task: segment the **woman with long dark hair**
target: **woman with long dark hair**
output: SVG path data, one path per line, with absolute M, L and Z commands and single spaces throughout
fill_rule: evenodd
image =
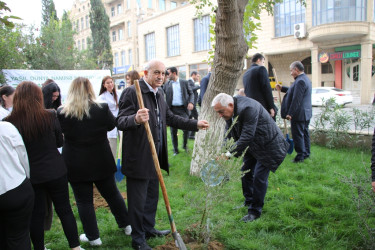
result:
M 59 87 L 52 79 L 48 79 L 44 84 L 43 82 L 42 89 L 44 101 L 44 105 L 46 109 L 53 109 L 57 110 L 58 107 L 61 106 L 61 92 Z
M 15 89 L 12 87 L 7 85 L 0 88 L 0 120 L 7 116 L 11 113 L 13 106 L 13 100 Z
M 85 234 L 80 235 L 81 242 L 88 242 L 93 246 L 97 246 L 102 244 L 99 233 L 93 202 L 93 183 L 97 188 L 102 196 L 107 202 L 111 211 L 115 218 L 119 228 L 123 229 L 127 235 L 130 235 L 131 231 L 126 204 L 115 183 L 114 174 L 116 170 L 116 165 L 107 138 L 107 132 L 115 128 L 116 124 L 115 118 L 109 109 L 107 103 L 100 103 L 95 100 L 95 94 L 91 83 L 87 78 L 77 77 L 71 84 L 64 105 L 58 109 L 58 118 L 60 122 L 65 139 L 63 150 L 63 155 L 68 168 L 68 178 L 73 190 L 74 195 L 76 200 L 79 214 Z
M 46 197 L 48 194 L 51 198 L 56 212 L 61 221 L 62 226 L 70 247 L 75 250 L 80 248 L 76 222 L 70 205 L 67 175 L 67 170 L 63 158 L 56 148 L 62 146 L 63 140 L 61 128 L 54 111 L 47 111 L 44 107 L 42 90 L 34 83 L 29 81 L 25 81 L 17 86 L 14 97 L 14 104 L 12 113 L 4 119 L 13 124 L 19 131 L 24 141 L 28 156 L 30 167 L 30 178 L 35 194 L 35 199 L 30 228 L 30 235 L 35 250 L 40 250 L 44 249 L 44 224 Z
M 98 101 L 104 102 L 108 104 L 108 106 L 114 117 L 118 117 L 117 116 L 119 109 L 118 103 L 119 101 L 119 97 L 117 94 L 112 77 L 108 76 L 105 76 L 102 80 L 101 88 L 100 88 Z M 116 158 L 117 144 L 117 138 L 118 132 L 116 126 L 114 129 L 106 133 L 110 144 L 112 154 L 113 154 L 114 159 Z

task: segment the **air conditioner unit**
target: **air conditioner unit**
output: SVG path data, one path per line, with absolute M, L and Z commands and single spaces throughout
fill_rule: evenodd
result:
M 305 23 L 296 23 L 298 24 L 294 24 L 294 37 L 298 39 L 304 38 L 306 36 Z

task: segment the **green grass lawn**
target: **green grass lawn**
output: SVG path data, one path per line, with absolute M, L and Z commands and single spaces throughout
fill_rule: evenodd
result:
M 212 233 L 212 240 L 220 241 L 227 249 L 342 249 L 367 248 L 358 231 L 362 225 L 357 213 L 356 205 L 352 198 L 353 188 L 339 180 L 344 176 L 357 175 L 362 176 L 367 175 L 365 168 L 370 168 L 370 153 L 346 149 L 335 150 L 313 145 L 311 158 L 300 164 L 291 163 L 295 153 L 287 156 L 277 172 L 270 174 L 268 191 L 265 200 L 265 204 L 261 218 L 251 223 L 244 223 L 239 220 L 247 213 L 247 208 L 233 209 L 243 202 L 240 180 L 232 178 L 227 182 L 214 190 L 215 196 L 210 213 L 210 229 Z M 174 156 L 169 136 L 170 176 L 163 173 L 175 222 L 178 230 L 183 236 L 194 230 L 201 219 L 206 195 L 204 185 L 200 178 L 189 176 L 191 153 L 186 153 L 181 150 L 179 155 Z M 112 214 L 107 209 L 99 208 L 96 214 L 103 243 L 102 247 L 90 247 L 87 243 L 81 245 L 86 249 L 131 249 L 131 238 L 118 229 Z M 68 249 L 68 244 L 63 233 L 59 219 L 55 215 L 51 231 L 46 232 L 45 241 L 48 249 Z M 157 213 L 156 224 L 156 229 L 169 229 L 169 223 L 163 199 L 160 191 L 160 200 Z M 173 239 L 170 237 L 148 240 L 150 247 L 157 247 Z M 83 233 L 72 193 L 71 201 L 77 221 L 79 233 Z M 125 180 L 117 185 L 122 192 L 126 190 Z M 189 147 L 192 151 L 193 141 L 189 140 Z M 368 188 L 370 191 L 370 177 L 368 177 Z M 182 144 L 182 138 L 179 138 L 180 149 Z M 373 213 L 370 218 L 375 221 Z

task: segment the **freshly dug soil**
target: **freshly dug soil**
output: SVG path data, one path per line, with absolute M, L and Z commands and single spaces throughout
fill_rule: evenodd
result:
M 197 242 L 194 238 L 189 236 L 190 235 L 183 235 L 183 240 L 185 244 L 188 249 L 197 250 L 205 249 L 212 250 L 225 250 L 224 245 L 219 242 L 215 241 L 212 241 L 207 245 Z M 94 204 L 94 208 L 96 209 L 100 207 L 106 208 L 110 209 L 107 203 L 104 199 L 100 194 L 96 187 L 94 186 L 93 194 Z M 172 235 L 168 235 L 167 238 L 168 242 L 166 244 L 159 246 L 158 246 L 153 249 L 160 250 L 178 250 L 178 247 L 176 247 L 175 242 Z M 121 192 L 122 197 L 127 200 L 127 196 L 126 192 Z M 198 225 L 194 225 L 195 228 Z M 190 232 L 187 233 L 190 234 Z

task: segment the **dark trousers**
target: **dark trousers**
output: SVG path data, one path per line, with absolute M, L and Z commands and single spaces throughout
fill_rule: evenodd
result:
M 69 247 L 72 248 L 79 246 L 78 232 L 76 222 L 71 207 L 69 197 L 68 183 L 67 176 L 65 175 L 60 178 L 39 184 L 33 184 L 35 195 L 35 202 L 31 220 L 30 235 L 35 250 L 44 250 L 44 222 L 46 211 L 46 200 L 47 194 L 50 196 L 57 214 L 60 219 L 65 235 L 69 243 Z
M 242 184 L 243 194 L 245 198 L 245 203 L 249 206 L 247 212 L 260 217 L 264 203 L 264 199 L 267 191 L 268 183 L 268 178 L 270 170 L 266 167 L 258 162 L 255 158 L 248 154 L 246 154 L 243 159 L 243 165 L 241 170 L 244 171 L 250 170 L 241 178 Z
M 31 245 L 29 232 L 32 213 L 34 202 L 34 192 L 29 179 L 25 179 L 19 186 L 1 195 L 0 196 L 0 249 L 9 250 L 31 250 Z
M 186 108 L 183 106 L 172 106 L 171 110 L 174 114 L 185 118 L 189 118 L 189 116 L 186 112 Z M 171 127 L 170 128 L 171 133 L 173 148 L 174 146 L 174 152 L 177 153 L 179 152 L 178 147 L 178 138 L 177 133 L 178 129 Z M 189 131 L 185 130 L 183 130 L 183 146 L 184 150 L 186 148 L 189 134 Z
M 196 107 L 196 105 L 194 105 L 194 107 L 190 114 L 189 119 L 193 119 L 198 120 L 198 113 Z M 195 134 L 195 131 L 190 131 L 189 137 L 192 138 L 194 138 Z
M 310 120 L 306 121 L 295 121 L 291 120 L 291 130 L 295 148 L 295 150 L 297 154 L 295 158 L 296 161 L 303 160 L 310 156 L 310 143 L 309 130 L 309 126 Z
M 71 182 L 72 189 L 76 200 L 79 214 L 83 227 L 85 233 L 87 237 L 90 241 L 100 238 L 96 217 L 93 201 L 93 183 L 95 185 L 102 196 L 105 199 L 109 206 L 111 211 L 114 216 L 119 228 L 123 228 L 130 224 L 128 213 L 125 202 L 118 189 L 115 182 L 114 176 L 110 176 L 104 179 L 95 181 L 79 182 Z
M 159 183 L 158 179 L 135 179 L 127 177 L 127 189 L 129 212 L 130 221 L 132 226 L 132 234 L 131 234 L 133 242 L 138 244 L 142 244 L 145 240 L 145 233 L 150 231 L 154 229 L 155 223 L 155 219 L 157 207 L 159 196 Z

